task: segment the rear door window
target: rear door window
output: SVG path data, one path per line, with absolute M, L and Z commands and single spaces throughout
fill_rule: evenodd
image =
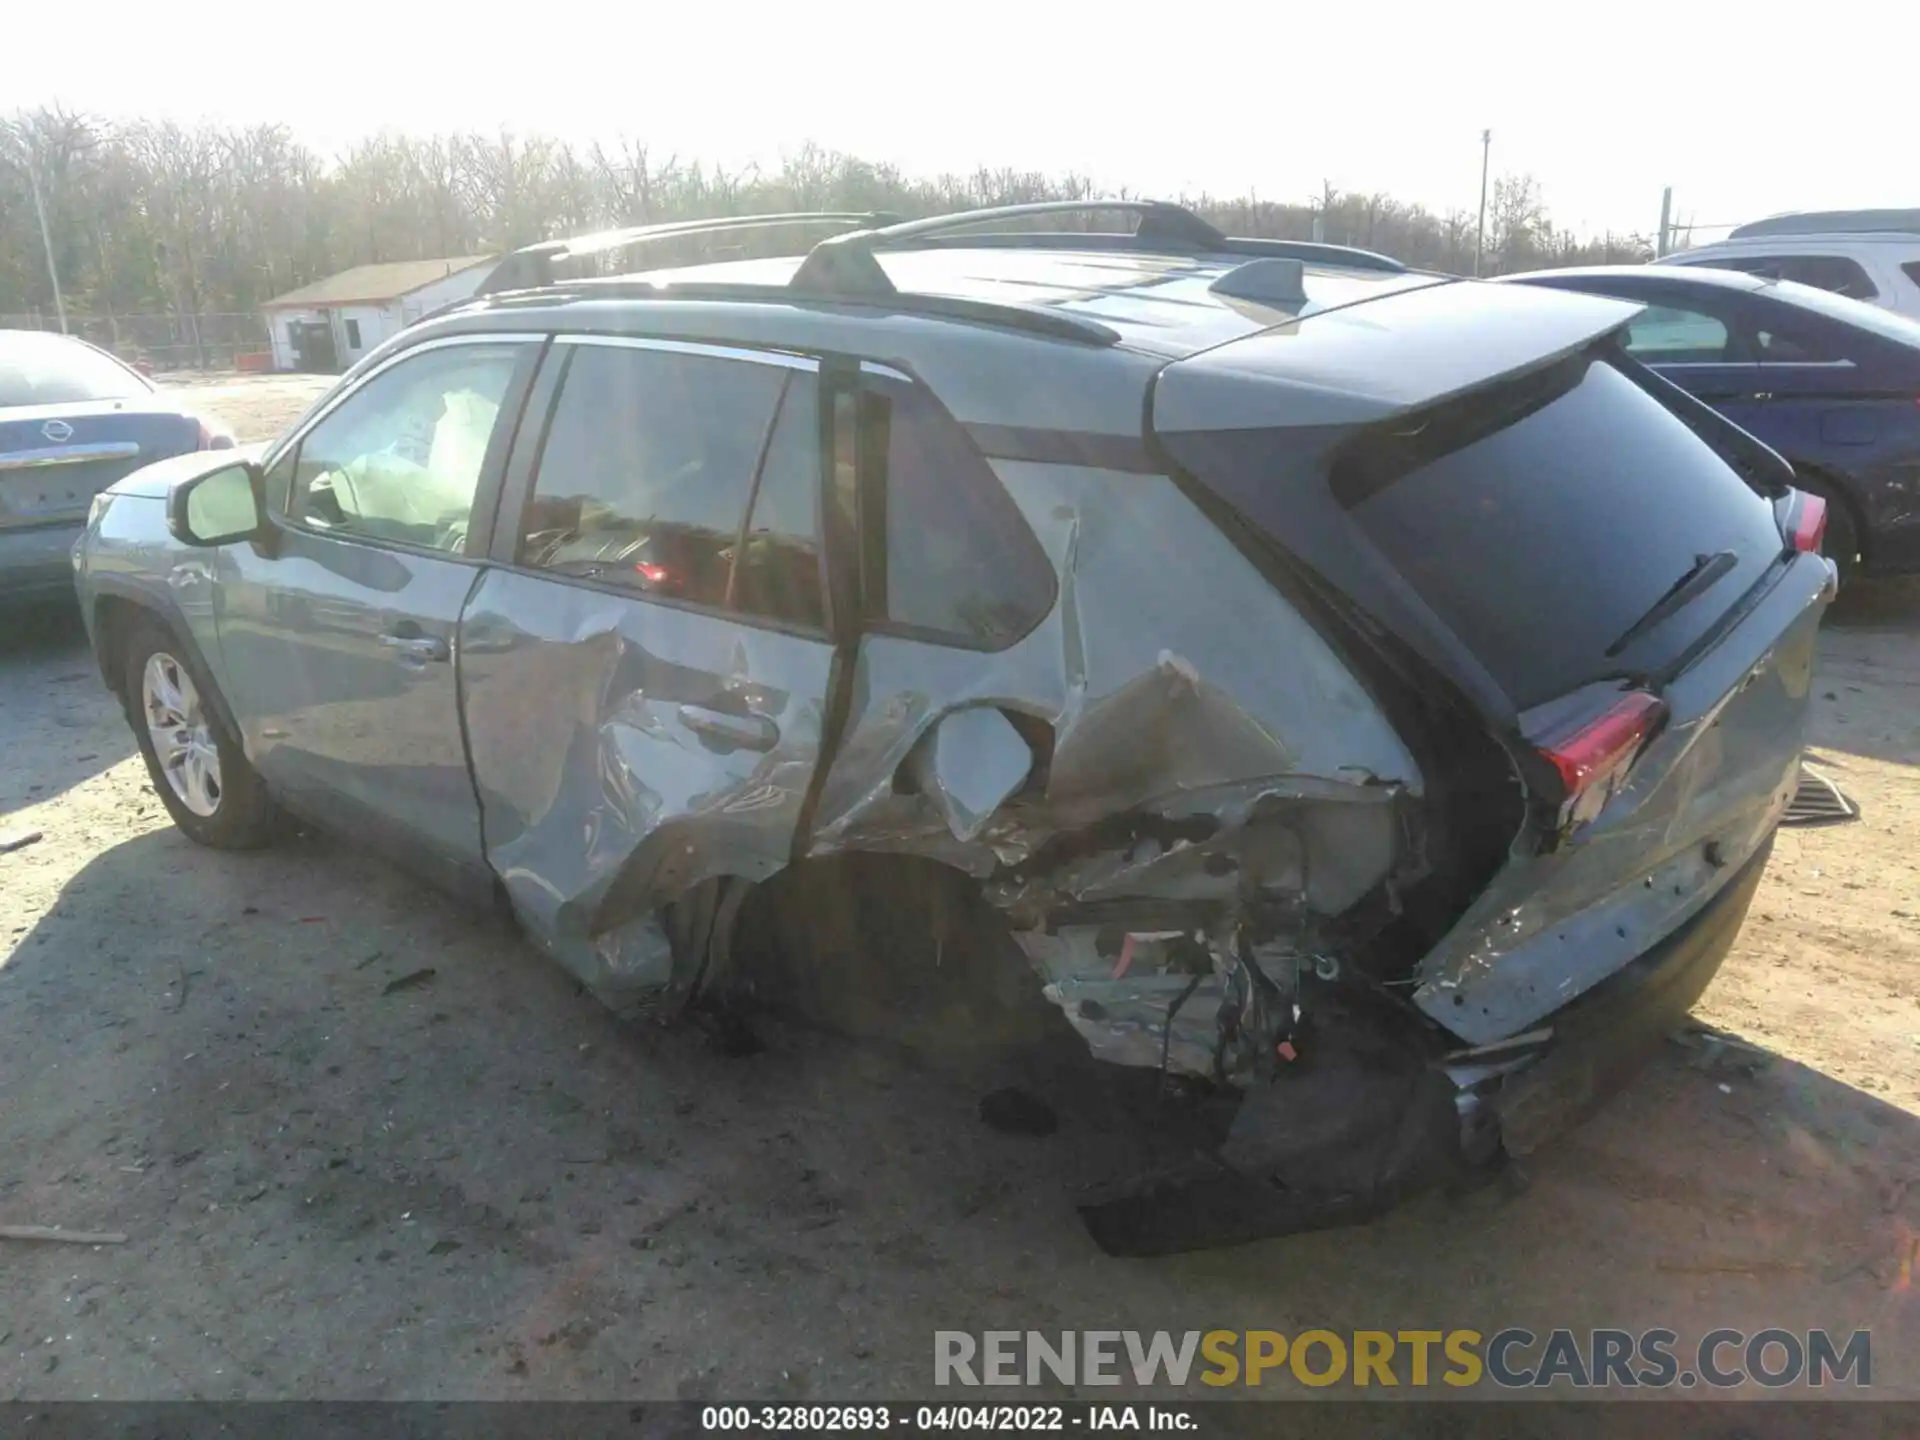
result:
M 1858 300 L 1871 301 L 1878 296 L 1878 289 L 1864 268 L 1856 261 L 1848 257 L 1833 255 L 1794 255 L 1780 257 L 1777 277 Z
M 1673 414 L 1611 363 L 1579 356 L 1553 372 L 1384 434 L 1365 437 L 1335 464 L 1333 488 L 1355 522 L 1436 614 L 1475 655 L 1521 710 L 1559 696 L 1595 679 L 1655 671 L 1684 654 L 1767 570 L 1784 548 L 1771 508 Z M 1649 628 L 1635 629 L 1675 589 L 1698 591 L 1688 603 Z
M 1878 295 L 1878 289 L 1865 269 L 1857 262 L 1845 256 L 1805 254 L 1747 255 L 1724 256 L 1698 262 L 1720 268 L 1737 270 L 1768 279 L 1789 281 L 1856 300 L 1873 301 Z
M 824 622 L 819 516 L 819 434 L 817 382 L 810 370 L 669 350 L 583 343 L 574 348 L 545 440 L 519 541 L 519 563 L 671 600 L 819 628 Z
M 1726 325 L 1712 316 L 1699 311 L 1669 306 L 1651 305 L 1629 324 L 1624 348 L 1636 359 L 1649 364 L 1678 363 L 1722 363 L 1728 360 L 1729 334 Z
M 862 491 L 870 558 L 864 569 L 868 615 L 894 629 L 981 649 L 1002 649 L 1028 632 L 1051 610 L 1056 590 L 1052 566 L 1013 500 L 963 430 L 924 388 L 902 382 L 873 380 L 862 398 L 865 451 L 877 473 Z M 872 553 L 884 539 L 884 555 Z

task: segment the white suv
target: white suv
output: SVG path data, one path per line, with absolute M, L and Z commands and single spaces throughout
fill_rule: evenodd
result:
M 1726 240 L 1690 249 L 1655 262 L 1729 269 L 1810 285 L 1885 308 L 1920 320 L 1920 211 L 1878 211 L 1785 215 L 1738 227 Z

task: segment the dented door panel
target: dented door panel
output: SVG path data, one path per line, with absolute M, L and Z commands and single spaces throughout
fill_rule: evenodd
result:
M 543 576 L 495 569 L 483 579 L 461 623 L 461 689 L 488 857 L 527 931 L 592 988 L 619 1005 L 664 982 L 648 945 L 640 972 L 629 969 L 633 948 L 605 938 L 704 881 L 723 875 L 763 880 L 786 864 L 819 752 L 833 653 L 831 643 Z

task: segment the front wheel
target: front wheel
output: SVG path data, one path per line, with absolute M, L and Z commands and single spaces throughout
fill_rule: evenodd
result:
M 128 642 L 122 688 L 129 714 L 155 790 L 177 827 L 198 843 L 220 849 L 254 849 L 272 840 L 278 814 L 260 779 L 246 759 L 240 745 L 208 701 L 211 689 L 185 660 L 185 648 L 158 622 L 142 621 Z

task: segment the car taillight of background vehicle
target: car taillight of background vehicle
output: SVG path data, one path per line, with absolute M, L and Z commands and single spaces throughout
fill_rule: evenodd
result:
M 1664 701 L 1649 692 L 1636 690 L 1623 693 L 1601 713 L 1570 733 L 1535 747 L 1560 777 L 1564 797 L 1560 818 L 1563 829 L 1587 822 L 1601 811 L 1667 712 Z
M 202 450 L 216 450 L 234 448 L 235 440 L 231 432 L 210 422 L 205 417 L 195 417 L 199 433 L 198 448 Z
M 649 562 L 636 562 L 633 568 L 649 584 L 657 586 L 666 581 L 669 572 L 665 567 Z
M 1787 539 L 1792 550 L 1805 553 L 1819 553 L 1823 541 L 1829 505 L 1823 497 L 1802 492 L 1790 522 Z

